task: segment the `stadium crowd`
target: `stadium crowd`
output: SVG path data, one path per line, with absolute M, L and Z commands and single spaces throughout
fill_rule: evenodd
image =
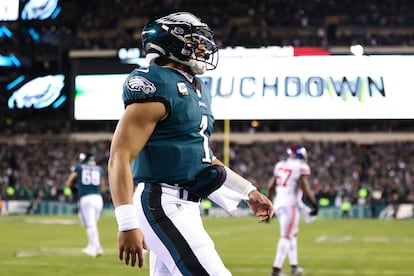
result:
M 357 43 L 367 46 L 414 46 L 414 20 L 412 12 L 414 5 L 413 1 L 397 0 L 377 0 L 369 1 L 347 0 L 324 0 L 312 1 L 290 0 L 266 0 L 262 1 L 248 0 L 233 1 L 207 0 L 192 1 L 188 0 L 137 1 L 131 0 L 86 0 L 61 1 L 62 10 L 57 20 L 33 25 L 40 35 L 45 37 L 33 43 L 28 36 L 17 35 L 20 31 L 14 37 L 0 36 L 0 42 L 3 50 L 12 51 L 19 49 L 26 54 L 47 55 L 57 55 L 62 51 L 74 49 L 118 49 L 124 47 L 140 47 L 141 43 L 140 31 L 149 18 L 163 11 L 177 9 L 190 11 L 202 17 L 215 32 L 216 41 L 220 47 L 242 46 L 246 47 L 281 46 L 314 46 L 318 47 L 349 46 Z M 21 24 L 5 23 L 13 31 Z
M 221 47 L 235 46 L 258 47 L 273 45 L 314 46 L 324 47 L 331 46 L 347 46 L 357 43 L 367 46 L 414 45 L 414 19 L 411 11 L 414 4 L 410 1 L 396 0 L 382 0 L 369 1 L 347 0 L 342 1 L 326 0 L 313 1 L 287 0 L 258 1 L 251 0 L 229 1 L 210 0 L 190 1 L 183 0 L 179 1 L 165 0 L 156 2 L 150 1 L 141 1 L 137 2 L 132 0 L 102 1 L 89 1 L 79 21 L 75 48 L 84 49 L 117 49 L 121 47 L 137 47 L 140 43 L 140 31 L 147 20 L 152 16 L 164 10 L 179 9 L 196 13 L 207 22 L 214 31 L 216 39 Z
M 345 197 L 350 198 L 352 204 L 362 205 L 377 204 L 381 205 L 414 202 L 414 142 L 401 142 L 379 143 L 368 145 L 361 145 L 354 142 L 339 142 L 301 141 L 308 150 L 309 154 L 308 160 L 312 170 L 311 180 L 318 199 L 325 198 L 329 200 L 328 206 L 333 206 Z M 96 157 L 97 163 L 106 167 L 109 151 L 110 140 L 105 140 L 90 142 L 79 141 L 73 142 L 63 140 L 44 143 L 30 143 L 23 145 L 4 142 L 0 143 L 0 187 L 2 194 L 2 198 L 46 200 L 67 202 L 74 199 L 64 195 L 65 180 L 70 172 L 70 167 L 78 161 L 79 152 L 92 152 Z M 291 142 L 287 141 L 276 141 L 272 142 L 256 142 L 249 144 L 231 142 L 230 150 L 230 166 L 257 185 L 265 194 L 268 181 L 272 174 L 274 164 L 279 160 L 286 157 L 286 150 Z M 220 159 L 223 154 L 223 141 L 214 141 L 212 146 Z M 13 196 L 7 195 L 6 188 L 10 186 L 14 186 L 15 192 Z M 359 193 L 361 188 L 365 188 L 368 192 L 368 196 L 362 199 Z M 105 195 L 105 200 L 110 203 L 109 193 Z

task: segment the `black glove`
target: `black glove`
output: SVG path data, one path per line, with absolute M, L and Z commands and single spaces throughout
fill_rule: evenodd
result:
M 309 213 L 310 216 L 317 216 L 318 212 L 319 212 L 319 208 L 318 205 L 315 205 Z

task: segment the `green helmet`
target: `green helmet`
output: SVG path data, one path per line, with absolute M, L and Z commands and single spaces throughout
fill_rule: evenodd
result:
M 212 32 L 210 28 L 198 18 L 192 14 L 187 12 L 176 12 L 168 15 L 151 20 L 142 30 L 142 40 L 144 52 L 150 62 L 155 58 L 159 56 L 164 56 L 170 59 L 188 66 L 191 68 L 194 74 L 201 74 L 208 70 L 212 70 L 216 68 L 218 61 L 218 49 L 214 41 Z M 203 58 L 195 56 L 195 52 L 201 43 L 204 45 L 206 50 Z

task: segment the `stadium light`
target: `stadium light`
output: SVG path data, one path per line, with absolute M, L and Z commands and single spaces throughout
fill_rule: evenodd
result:
M 362 45 L 358 44 L 350 46 L 350 50 L 353 55 L 358 56 L 362 56 L 364 52 L 364 49 Z

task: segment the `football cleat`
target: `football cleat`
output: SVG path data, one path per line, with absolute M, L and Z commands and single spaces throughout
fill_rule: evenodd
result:
M 304 269 L 300 267 L 296 267 L 292 269 L 292 275 L 295 276 L 299 276 L 303 274 L 304 270 Z
M 97 249 L 96 247 L 96 256 L 100 256 L 104 254 L 104 249 L 103 251 L 102 247 L 98 247 Z
M 281 271 L 277 272 L 273 271 L 270 276 L 288 276 L 286 274 Z
M 92 257 L 96 257 L 97 255 L 96 249 L 88 246 L 88 247 L 82 249 L 82 252 L 87 255 Z

